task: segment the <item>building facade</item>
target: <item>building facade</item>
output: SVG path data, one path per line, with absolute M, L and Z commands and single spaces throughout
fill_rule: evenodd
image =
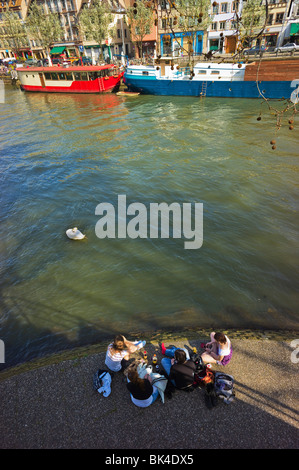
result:
M 288 0 L 285 13 L 283 20 L 283 25 L 281 34 L 279 38 L 278 37 L 279 42 L 278 44 L 279 46 L 287 42 L 293 42 L 299 45 L 299 0 Z
M 208 29 L 207 42 L 207 52 L 212 51 L 216 51 L 219 53 L 234 53 L 236 50 L 238 39 L 238 33 L 236 29 L 236 15 L 241 16 L 243 2 L 239 1 L 227 0 L 228 1 L 211 2 L 211 12 L 210 12 L 212 23 Z

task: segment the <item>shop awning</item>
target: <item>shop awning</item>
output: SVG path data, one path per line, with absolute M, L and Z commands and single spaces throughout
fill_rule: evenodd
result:
M 291 24 L 290 35 L 295 35 L 299 34 L 299 23 L 293 23 Z
M 93 44 L 95 45 L 84 45 L 85 50 L 86 49 L 97 48 L 101 48 L 101 45 L 97 44 Z
M 61 54 L 65 49 L 65 47 L 63 46 L 59 47 L 53 47 L 51 51 L 50 50 L 50 54 Z

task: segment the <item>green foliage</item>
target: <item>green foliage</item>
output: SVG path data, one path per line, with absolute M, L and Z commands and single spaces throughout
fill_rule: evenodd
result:
M 266 4 L 261 4 L 261 0 L 249 0 L 244 3 L 241 15 L 240 28 L 240 35 L 241 41 L 246 39 L 246 42 L 250 42 L 250 38 L 251 39 L 256 36 L 256 35 L 263 26 L 265 26 L 266 14 Z
M 81 11 L 79 19 L 80 28 L 85 37 L 89 41 L 94 41 L 98 44 L 101 44 L 103 40 L 108 39 L 109 35 L 112 36 L 114 33 L 114 29 L 111 25 L 113 20 L 113 16 L 108 9 L 106 5 L 101 3 L 100 0 L 98 0 L 89 8 L 85 8 Z
M 181 30 L 185 32 L 195 32 L 201 30 L 206 30 L 211 22 L 211 18 L 209 14 L 209 11 L 211 4 L 210 0 L 177 0 L 174 4 L 174 8 L 178 14 L 178 24 Z M 172 16 L 176 15 L 172 9 Z
M 144 37 L 149 34 L 154 22 L 153 15 L 153 11 L 148 5 L 149 2 L 146 0 L 137 0 L 135 4 L 131 7 L 127 9 L 127 15 L 128 17 L 133 41 L 137 44 L 140 52 L 140 56 L 142 59 L 142 42 Z
M 5 12 L 2 15 L 2 28 L 0 28 L 0 41 L 3 46 L 12 49 L 15 53 L 19 52 L 20 48 L 28 46 L 30 47 L 29 41 L 27 36 L 25 27 L 23 23 L 21 22 L 19 17 L 16 12 L 14 12 L 7 7 Z
M 50 45 L 54 43 L 63 39 L 63 29 L 60 22 L 58 14 L 49 12 L 45 13 L 44 7 L 35 2 L 31 5 L 26 23 L 26 24 L 30 37 L 40 44 L 43 48 L 49 51 Z

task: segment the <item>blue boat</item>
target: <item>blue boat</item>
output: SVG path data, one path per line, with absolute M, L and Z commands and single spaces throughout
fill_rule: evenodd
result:
M 124 75 L 124 82 L 130 91 L 139 92 L 143 94 L 164 95 L 210 97 L 253 98 L 258 98 L 262 96 L 267 99 L 275 99 L 290 98 L 292 92 L 294 92 L 294 84 L 292 80 L 250 80 L 246 79 L 246 68 L 251 66 L 244 64 L 201 62 L 197 63 L 192 70 L 188 67 L 181 67 L 174 64 L 173 59 L 169 58 L 161 58 L 158 65 L 147 66 L 139 65 L 128 65 Z

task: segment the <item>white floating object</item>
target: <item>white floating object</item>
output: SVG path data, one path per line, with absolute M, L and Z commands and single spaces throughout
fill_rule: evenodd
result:
M 66 231 L 66 235 L 71 239 L 78 240 L 84 239 L 85 237 L 85 235 L 80 232 L 77 227 L 73 227 L 75 228 L 69 229 Z

